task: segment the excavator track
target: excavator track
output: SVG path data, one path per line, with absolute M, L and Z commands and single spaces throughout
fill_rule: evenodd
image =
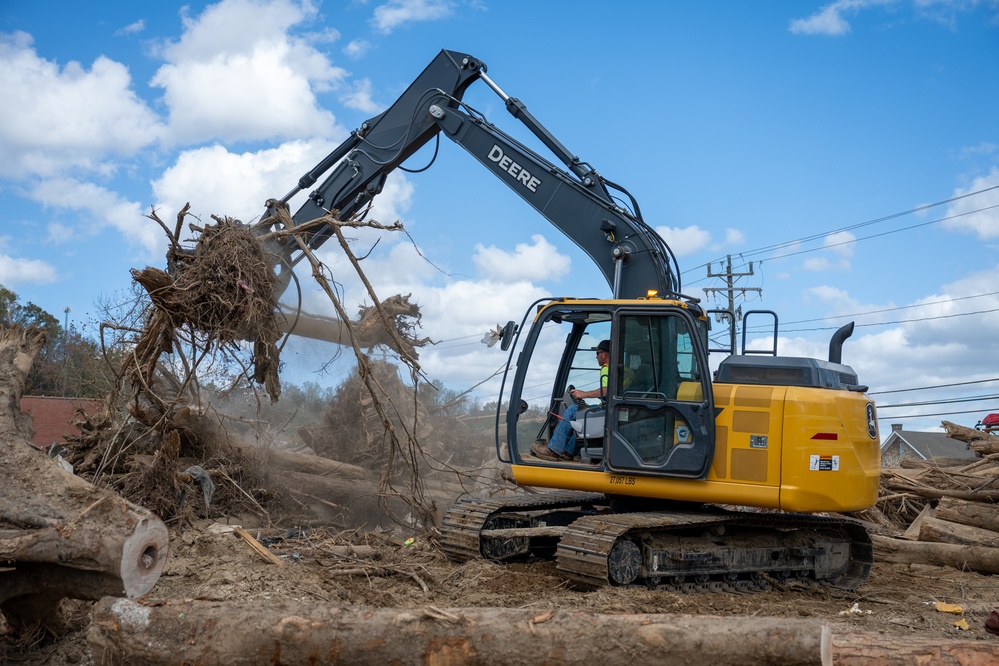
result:
M 441 546 L 450 560 L 460 562 L 482 558 L 497 560 L 506 560 L 529 555 L 544 556 L 544 551 L 553 550 L 552 538 L 557 539 L 559 529 L 581 516 L 594 511 L 594 505 L 605 501 L 602 494 L 565 491 L 532 495 L 491 499 L 465 498 L 455 503 L 444 516 L 441 527 Z M 519 534 L 490 537 L 489 532 L 503 529 L 516 530 Z
M 531 496 L 494 499 L 464 499 L 453 506 L 442 521 L 441 542 L 447 556 L 458 563 L 477 558 L 504 561 L 529 557 L 555 558 L 559 572 L 577 588 L 593 589 L 605 586 L 636 586 L 682 592 L 707 591 L 751 592 L 766 589 L 774 582 L 821 583 L 852 590 L 866 581 L 873 563 L 873 549 L 869 535 L 859 523 L 848 519 L 791 514 L 747 513 L 710 508 L 694 511 L 651 511 L 611 513 L 608 500 L 600 494 L 565 491 Z
M 855 589 L 867 579 L 873 562 L 873 549 L 869 535 L 859 523 L 845 519 L 789 514 L 718 512 L 647 512 L 584 516 L 570 524 L 560 540 L 556 555 L 558 570 L 576 586 L 587 590 L 609 585 L 666 588 L 684 592 L 703 590 L 753 591 L 768 588 L 772 582 L 795 581 L 826 584 L 845 589 Z

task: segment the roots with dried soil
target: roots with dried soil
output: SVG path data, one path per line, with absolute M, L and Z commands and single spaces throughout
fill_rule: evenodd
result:
M 287 319 L 276 305 L 274 259 L 265 248 L 277 243 L 299 243 L 318 283 L 327 294 L 337 314 L 339 341 L 351 346 L 357 360 L 357 374 L 350 382 L 351 400 L 335 401 L 319 453 L 358 462 L 372 475 L 358 490 L 392 520 L 433 530 L 438 505 L 421 475 L 431 469 L 420 438 L 433 431 L 422 423 L 427 413 L 419 408 L 420 371 L 416 350 L 430 340 L 414 336 L 420 309 L 404 295 L 378 300 L 341 228 L 364 226 L 393 232 L 402 226 L 325 217 L 304 225 L 292 225 L 286 206 L 274 205 L 275 214 L 252 227 L 213 215 L 214 225 L 188 225 L 195 245 L 183 248 L 180 236 L 190 209 L 184 206 L 171 229 L 153 211 L 148 217 L 159 224 L 169 238 L 168 272 L 151 267 L 131 272 L 148 297 L 143 325 L 136 338 L 120 375 L 121 394 L 109 397 L 109 405 L 124 403 L 130 418 L 124 421 L 114 409 L 84 425 L 71 457 L 79 472 L 109 484 L 172 522 L 201 516 L 249 512 L 266 516 L 277 500 L 300 510 L 325 505 L 315 518 L 355 518 L 371 511 L 341 506 L 346 497 L 325 487 L 321 480 L 288 483 L 273 470 L 271 452 L 253 445 L 261 438 L 211 406 L 202 393 L 200 374 L 204 368 L 234 367 L 241 378 L 228 391 L 248 392 L 253 384 L 262 386 L 273 404 L 279 397 L 279 336 L 303 323 L 298 315 Z M 335 289 L 328 269 L 310 252 L 299 234 L 318 224 L 329 225 L 374 305 L 362 307 L 357 320 L 351 320 Z M 367 353 L 375 344 L 395 350 L 401 365 L 409 369 L 411 387 L 400 382 L 394 363 L 380 370 Z M 212 502 L 203 508 L 198 500 L 204 490 L 187 471 L 193 466 L 201 469 L 214 488 Z M 449 459 L 451 455 L 435 450 L 430 461 Z

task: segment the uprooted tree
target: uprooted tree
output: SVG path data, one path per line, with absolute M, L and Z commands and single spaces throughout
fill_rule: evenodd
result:
M 340 222 L 333 214 L 295 226 L 286 207 L 274 204 L 272 214 L 251 227 L 229 218 L 212 216 L 213 224 L 187 224 L 194 238 L 182 242 L 181 235 L 191 214 L 185 205 L 171 228 L 154 211 L 148 216 L 164 230 L 169 242 L 166 271 L 148 267 L 131 273 L 148 298 L 139 326 L 105 325 L 128 344 L 130 352 L 119 372 L 118 393 L 108 402 L 124 404 L 131 419 L 124 421 L 112 410 L 85 426 L 72 460 L 80 472 L 113 483 L 129 497 L 169 519 L 199 503 L 191 500 L 201 496 L 217 510 L 225 510 L 225 502 L 249 504 L 257 509 L 288 487 L 275 488 L 270 472 L 272 456 L 257 447 L 204 397 L 200 375 L 205 368 L 236 367 L 237 380 L 228 390 L 257 385 L 275 402 L 281 391 L 279 374 L 282 333 L 299 333 L 348 345 L 357 359 L 358 411 L 365 420 L 360 444 L 378 443 L 376 480 L 363 490 L 396 520 L 432 528 L 437 507 L 420 474 L 429 465 L 421 445 L 417 389 L 422 378 L 417 349 L 431 341 L 414 335 L 421 315 L 407 294 L 378 299 L 342 229 L 360 226 L 392 233 L 403 227 L 356 219 Z M 329 298 L 337 317 L 323 320 L 278 309 L 274 257 L 267 248 L 296 243 L 311 266 L 312 275 Z M 353 320 L 332 284 L 330 272 L 307 247 L 301 236 L 317 226 L 327 226 L 366 289 L 370 303 Z M 373 346 L 389 347 L 409 372 L 413 390 L 398 392 L 368 355 Z

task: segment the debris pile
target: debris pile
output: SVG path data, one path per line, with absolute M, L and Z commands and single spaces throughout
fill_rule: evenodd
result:
M 866 513 L 898 538 L 874 535 L 877 559 L 907 563 L 936 564 L 994 574 L 999 573 L 999 447 L 999 437 L 944 421 L 948 437 L 966 442 L 983 457 L 969 464 L 964 462 L 943 467 L 936 461 L 921 461 L 900 469 L 882 469 L 880 496 L 876 508 Z
M 103 326 L 121 332 L 124 364 L 117 370 L 119 393 L 108 397 L 109 410 L 80 424 L 81 433 L 71 444 L 69 458 L 79 474 L 157 512 L 169 525 L 195 519 L 250 513 L 267 519 L 296 513 L 300 524 L 369 527 L 391 522 L 434 532 L 437 516 L 459 496 L 484 483 L 504 485 L 486 433 L 471 433 L 457 420 L 433 415 L 430 385 L 420 374 L 416 350 L 431 341 L 416 335 L 421 313 L 408 294 L 378 299 L 342 229 L 348 227 L 390 232 L 403 228 L 357 218 L 340 222 L 333 213 L 306 223 L 294 224 L 285 205 L 272 201 L 272 214 L 250 227 L 227 217 L 212 216 L 213 224 L 193 224 L 189 205 L 183 206 L 171 228 L 153 211 L 148 217 L 162 228 L 169 242 L 166 271 L 149 267 L 131 272 L 146 297 L 140 326 L 130 323 Z M 238 418 L 225 413 L 224 398 L 234 394 L 262 406 L 255 387 L 263 386 L 273 406 L 281 392 L 278 372 L 281 334 L 303 334 L 343 344 L 354 351 L 357 367 L 328 406 L 324 422 L 297 426 L 302 441 L 296 453 L 277 449 L 276 432 L 260 426 L 252 416 Z M 320 319 L 276 305 L 277 295 L 289 277 L 274 271 L 288 247 L 300 247 L 316 281 L 329 298 L 338 317 Z M 352 321 L 328 270 L 308 248 L 305 239 L 318 228 L 329 230 L 365 287 L 369 301 Z M 395 351 L 395 361 L 375 361 L 368 355 L 375 346 Z M 181 241 L 185 226 L 194 237 Z

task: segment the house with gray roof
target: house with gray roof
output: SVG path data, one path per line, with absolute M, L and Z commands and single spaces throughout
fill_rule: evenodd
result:
M 967 460 L 971 462 L 979 457 L 977 453 L 969 448 L 967 443 L 950 438 L 944 433 L 909 431 L 903 430 L 901 424 L 892 424 L 892 430 L 881 446 L 881 466 L 887 468 L 900 467 L 903 459 L 920 460 Z

